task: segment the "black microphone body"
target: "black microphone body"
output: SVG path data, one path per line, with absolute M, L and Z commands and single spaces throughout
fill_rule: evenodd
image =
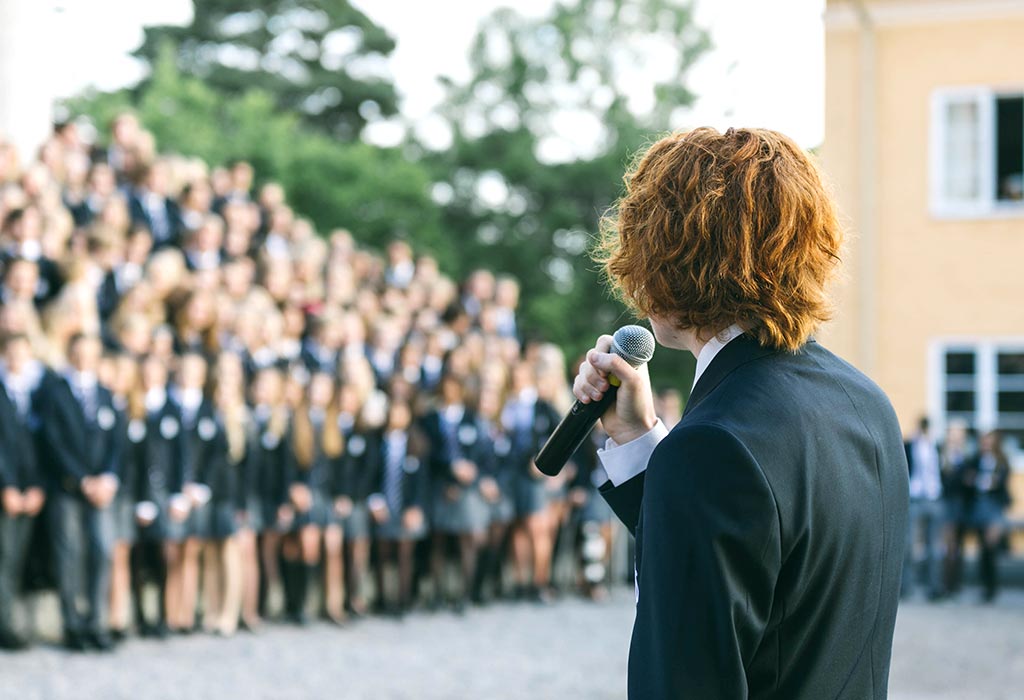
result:
M 546 476 L 556 476 L 586 438 L 597 421 L 614 402 L 618 388 L 618 379 L 610 375 L 609 380 L 610 386 L 600 400 L 584 403 L 577 400 L 549 437 L 535 458 L 536 467 Z M 612 352 L 622 357 L 635 368 L 645 363 L 653 356 L 654 339 L 650 331 L 639 326 L 626 326 L 615 332 Z

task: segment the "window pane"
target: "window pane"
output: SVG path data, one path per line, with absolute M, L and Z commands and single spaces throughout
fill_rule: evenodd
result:
M 998 394 L 998 411 L 1005 412 L 1024 413 L 1024 391 L 1000 391 Z
M 946 410 L 950 412 L 973 412 L 975 409 L 975 396 L 974 392 L 968 391 L 950 391 L 946 393 Z
M 1019 353 L 999 353 L 997 360 L 998 373 L 1001 375 L 1024 375 L 1024 352 Z
M 1024 430 L 1018 429 L 1009 429 L 999 428 L 1004 440 L 1003 446 L 1005 450 L 1012 454 L 1020 450 L 1024 444 Z
M 996 176 L 995 180 L 996 192 L 996 199 L 1002 201 L 1024 201 L 1024 96 L 1000 97 L 996 101 Z
M 943 192 L 946 199 L 952 201 L 975 201 L 981 196 L 980 141 L 980 111 L 978 102 L 973 99 L 951 101 L 946 105 L 944 115 L 946 129 L 945 133 L 943 173 Z
M 946 374 L 951 375 L 973 375 L 975 372 L 975 356 L 974 352 L 946 352 Z

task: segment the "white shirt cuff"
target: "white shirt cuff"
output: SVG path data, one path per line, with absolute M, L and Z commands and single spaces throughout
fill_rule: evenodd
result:
M 606 441 L 605 448 L 598 450 L 598 457 L 603 468 L 612 484 L 617 487 L 645 471 L 651 455 L 658 444 L 669 432 L 663 422 L 659 419 L 653 428 L 643 435 L 627 443 L 620 445 L 610 438 Z

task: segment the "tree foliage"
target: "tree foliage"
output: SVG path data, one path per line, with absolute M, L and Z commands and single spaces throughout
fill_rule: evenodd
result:
M 379 115 L 390 116 L 397 112 L 397 95 L 386 69 L 386 59 L 395 47 L 394 38 L 346 0 L 193 0 L 193 20 L 188 26 L 157 26 L 146 28 L 144 41 L 135 55 L 154 65 L 161 47 L 169 43 L 175 47 L 177 67 L 185 73 L 198 78 L 222 95 L 241 95 L 256 87 L 273 97 L 277 106 L 298 115 L 308 126 L 345 140 L 356 138 L 367 120 Z
M 691 5 L 683 0 L 562 0 L 540 19 L 508 9 L 495 11 L 482 22 L 470 53 L 471 77 L 462 83 L 445 80 L 446 96 L 438 111 L 452 137 L 442 149 L 411 139 L 402 150 L 380 148 L 354 140 L 367 120 L 395 113 L 397 102 L 391 82 L 381 77 L 380 62 L 394 49 L 393 39 L 345 0 L 195 0 L 195 18 L 189 27 L 150 27 L 138 54 L 151 62 L 152 75 L 135 89 L 83 98 L 76 106 L 104 122 L 127 105 L 136 109 L 163 149 L 198 155 L 214 164 L 241 157 L 252 161 L 261 177 L 282 181 L 297 212 L 312 219 L 322 231 L 345 225 L 363 242 L 378 246 L 397 234 L 408 238 L 419 251 L 432 253 L 454 275 L 480 266 L 515 275 L 523 286 L 522 328 L 531 336 L 553 339 L 573 357 L 628 318 L 621 306 L 608 295 L 588 254 L 603 214 L 621 193 L 622 175 L 632 155 L 660 133 L 679 124 L 694 99 L 685 82 L 691 66 L 709 46 L 708 35 L 694 25 Z M 656 378 L 680 385 L 693 367 L 681 352 L 661 355 L 651 368 Z
M 524 326 L 539 329 L 575 355 L 591 344 L 596 334 L 612 330 L 625 320 L 623 307 L 609 297 L 588 254 L 602 216 L 621 193 L 622 176 L 631 156 L 653 137 L 678 123 L 695 98 L 686 86 L 686 76 L 693 63 L 709 46 L 708 35 L 693 24 L 691 5 L 672 0 L 581 0 L 556 4 L 544 18 L 529 18 L 511 9 L 498 10 L 482 22 L 471 52 L 472 77 L 464 84 L 447 83 L 447 98 L 441 110 L 452 132 L 452 146 L 430 157 L 435 176 L 451 195 L 443 210 L 444 227 L 466 237 L 462 253 L 466 265 L 496 266 L 518 276 L 524 284 Z M 680 357 L 656 362 L 656 374 L 674 382 L 693 368 Z

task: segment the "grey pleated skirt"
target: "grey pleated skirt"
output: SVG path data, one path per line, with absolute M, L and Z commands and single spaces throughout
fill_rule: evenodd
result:
M 448 485 L 442 484 L 435 487 L 433 509 L 433 528 L 438 531 L 450 534 L 484 533 L 490 524 L 491 508 L 475 485 L 467 487 L 458 487 L 458 495 L 454 500 L 450 500 L 447 495 Z

